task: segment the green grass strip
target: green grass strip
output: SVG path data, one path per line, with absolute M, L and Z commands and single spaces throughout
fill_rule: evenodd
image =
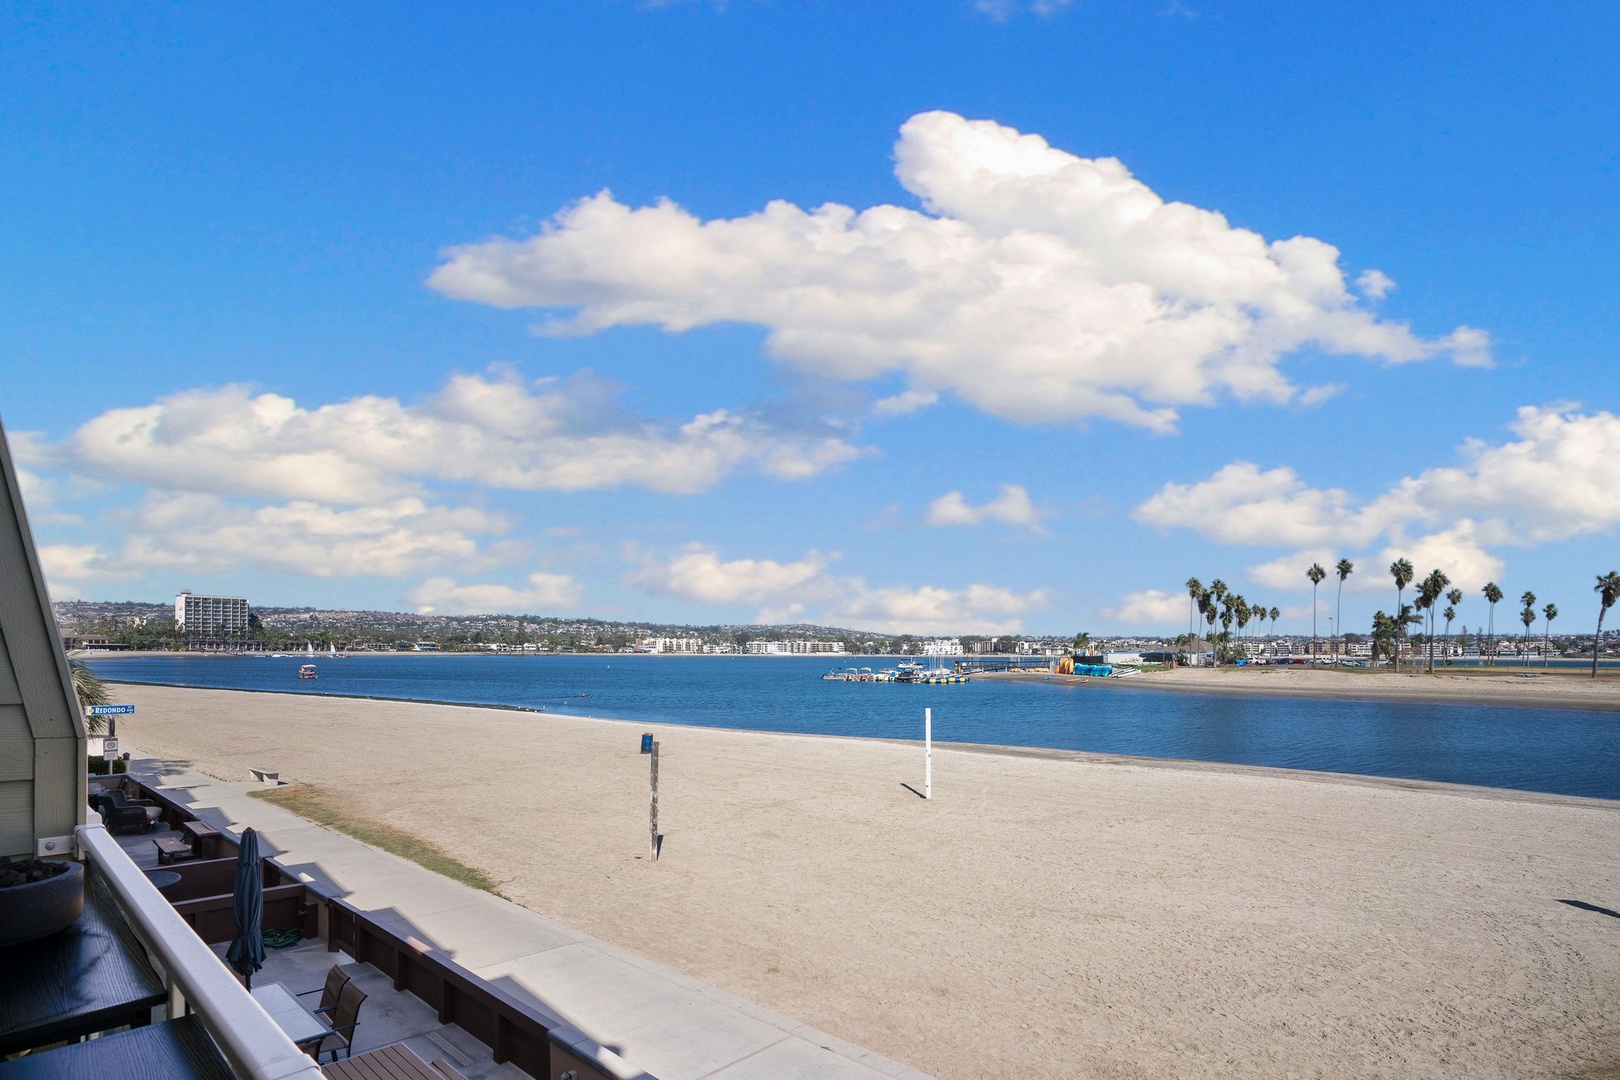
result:
M 499 896 L 498 883 L 483 871 L 465 864 L 431 841 L 385 823 L 366 818 L 349 811 L 341 799 L 336 799 L 320 788 L 306 784 L 293 784 L 279 787 L 250 791 L 249 795 L 277 805 L 293 813 L 413 862 L 433 872 L 470 886 Z

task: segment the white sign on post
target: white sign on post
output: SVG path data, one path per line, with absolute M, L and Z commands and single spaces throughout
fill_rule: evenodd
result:
M 118 740 L 114 737 L 107 737 L 102 740 L 102 757 L 112 757 L 118 755 Z
M 931 799 L 931 707 L 925 710 L 925 772 L 924 799 Z

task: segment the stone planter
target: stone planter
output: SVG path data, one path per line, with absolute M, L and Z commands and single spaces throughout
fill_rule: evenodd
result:
M 58 932 L 74 923 L 84 912 L 84 865 L 70 861 L 67 871 L 41 880 L 0 889 L 0 948 L 40 938 Z

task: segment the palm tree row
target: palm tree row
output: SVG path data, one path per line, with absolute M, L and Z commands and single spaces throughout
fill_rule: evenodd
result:
M 1401 646 L 1410 625 L 1425 625 L 1425 669 L 1430 675 L 1435 671 L 1436 620 L 1444 618 L 1447 638 L 1465 594 L 1437 567 L 1419 583 L 1414 605 L 1404 602 L 1404 590 L 1415 581 L 1415 569 L 1410 560 L 1401 557 L 1388 567 L 1398 592 L 1394 616 L 1378 610 L 1373 619 L 1374 659 L 1382 648 L 1388 652 L 1399 672 Z M 1206 589 L 1196 576 L 1186 582 L 1190 604 L 1189 641 L 1197 639 L 1200 624 L 1207 624 L 1217 667 L 1221 656 L 1216 641 L 1230 640 L 1234 622 L 1241 637 L 1249 623 L 1271 621 L 1273 635 L 1280 609 L 1251 603 L 1217 578 Z M 1592 677 L 1597 677 L 1604 616 L 1620 597 L 1620 570 L 1598 576 L 1594 591 L 1599 594 L 1600 606 L 1593 644 Z M 1494 607 L 1506 596 L 1496 582 L 1488 582 L 1480 592 L 1488 605 L 1488 647 L 1481 651 L 1493 665 L 1496 657 Z M 1528 639 L 1537 615 L 1535 594 L 1527 590 L 1521 596 L 1520 619 L 1525 628 L 1519 650 L 1522 664 L 1528 664 Z M 1312 656 L 1318 652 L 1317 591 L 1328 572 L 1315 562 L 1305 571 L 1313 589 L 1312 622 Z M 1335 624 L 1342 642 L 1342 589 L 1354 569 L 1352 561 L 1341 558 L 1334 568 L 1338 578 Z M 1543 667 L 1548 666 L 1551 622 L 1561 614 L 1554 603 L 1545 604 L 1538 615 L 1544 620 L 1542 652 Z M 1220 636 L 1214 632 L 1218 622 L 1222 628 Z M 1448 606 L 1439 611 L 1442 598 Z
M 1220 655 L 1218 641 L 1231 639 L 1232 628 L 1235 622 L 1240 639 L 1250 622 L 1262 623 L 1269 619 L 1275 632 L 1275 623 L 1282 612 L 1277 608 L 1250 602 L 1241 595 L 1231 591 L 1221 579 L 1214 579 L 1206 589 L 1198 578 L 1189 578 L 1186 584 L 1190 601 L 1189 642 L 1197 637 L 1197 628 L 1200 623 L 1208 623 L 1208 635 L 1213 647 L 1215 663 L 1218 667 Z M 1216 635 L 1214 628 L 1218 621 L 1222 627 L 1222 635 Z

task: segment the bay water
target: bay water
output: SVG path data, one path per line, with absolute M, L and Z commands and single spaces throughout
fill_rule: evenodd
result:
M 1082 685 L 978 680 L 957 686 L 822 682 L 826 658 L 605 655 L 360 655 L 337 659 L 315 656 L 319 678 L 301 681 L 296 672 L 307 657 L 177 655 L 93 659 L 90 664 L 104 679 L 158 684 L 503 706 L 631 721 L 847 736 L 921 739 L 924 707 L 933 709 L 935 741 L 1053 748 L 1451 782 L 1614 799 L 1620 798 L 1620 713 L 1488 705 L 1202 694 L 1094 679 Z

